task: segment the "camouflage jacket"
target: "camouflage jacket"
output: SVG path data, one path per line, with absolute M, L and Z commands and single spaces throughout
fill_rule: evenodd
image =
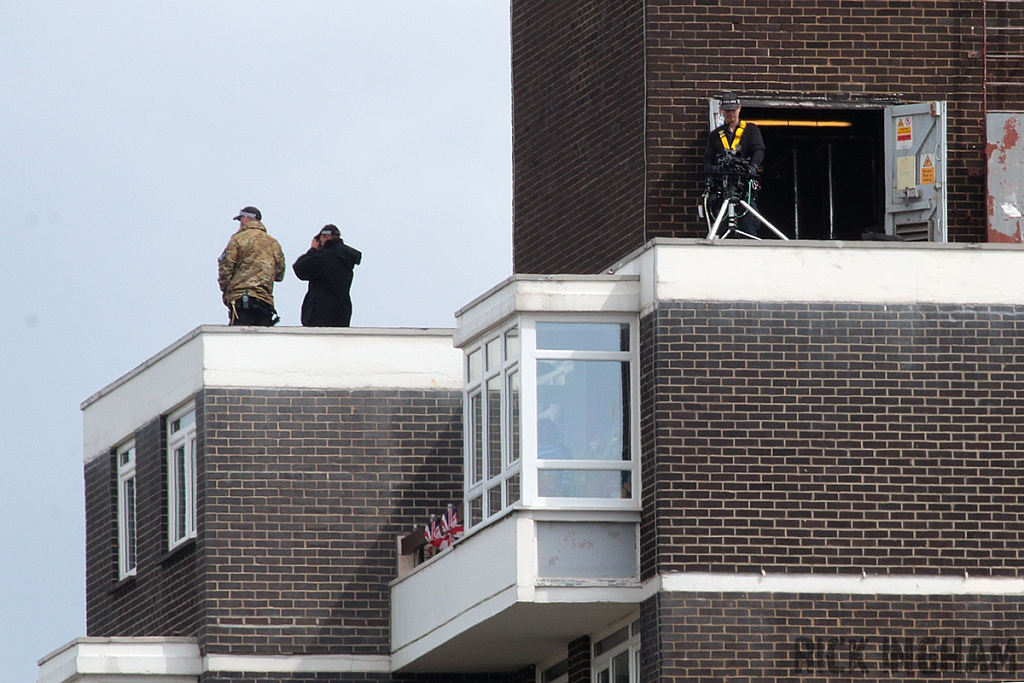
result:
M 251 220 L 231 237 L 224 251 L 218 259 L 218 282 L 223 295 L 222 300 L 228 306 L 245 294 L 260 299 L 273 306 L 273 283 L 284 279 L 285 259 L 279 243 L 267 233 L 265 226 L 259 221 Z

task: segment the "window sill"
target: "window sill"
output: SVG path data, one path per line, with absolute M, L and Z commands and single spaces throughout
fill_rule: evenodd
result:
M 162 555 L 158 560 L 159 564 L 164 565 L 169 563 L 177 559 L 182 555 L 194 548 L 196 544 L 196 537 L 190 537 Z
M 122 591 L 135 584 L 137 575 L 133 574 L 118 580 L 111 588 L 108 592 L 108 594 L 115 594 Z

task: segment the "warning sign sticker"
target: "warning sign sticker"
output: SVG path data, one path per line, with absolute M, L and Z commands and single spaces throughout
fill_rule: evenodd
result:
M 920 180 L 919 184 L 923 185 L 934 184 L 935 182 L 935 166 L 932 155 L 925 153 L 920 159 Z
M 913 128 L 912 117 L 900 117 L 897 119 L 896 142 L 896 150 L 912 148 L 913 138 Z

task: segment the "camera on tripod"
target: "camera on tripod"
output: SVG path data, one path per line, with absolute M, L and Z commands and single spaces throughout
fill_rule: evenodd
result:
M 720 227 L 725 226 L 721 238 L 742 237 L 758 239 L 757 235 L 739 229 L 739 220 L 749 213 L 782 240 L 788 239 L 753 208 L 759 187 L 757 168 L 750 161 L 731 152 L 718 156 L 712 169 L 705 177 L 705 191 L 702 197 L 699 214 L 707 220 L 709 228 L 708 240 L 716 238 Z M 756 234 L 756 228 L 747 228 L 753 230 Z
M 756 199 L 756 193 L 759 188 L 757 168 L 748 160 L 731 153 L 727 153 L 719 156 L 713 168 L 707 175 L 705 181 L 706 189 L 705 196 L 713 201 L 716 209 L 725 198 L 739 198 L 751 203 Z M 712 213 L 707 211 L 708 206 L 705 202 L 705 213 Z M 742 216 L 745 212 L 736 215 Z

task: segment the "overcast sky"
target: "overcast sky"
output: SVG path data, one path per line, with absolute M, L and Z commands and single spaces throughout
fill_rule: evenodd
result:
M 452 327 L 454 311 L 511 273 L 511 149 L 508 5 L 501 0 L 360 2 L 124 0 L 45 3 L 34 0 L 7 0 L 0 5 L 0 282 L 5 297 L 0 342 L 0 680 L 34 682 L 37 659 L 85 632 L 81 401 L 198 326 L 225 322 L 216 281 L 216 260 L 237 224 L 230 220 L 244 204 L 261 208 L 268 231 L 282 243 L 290 267 L 275 294 L 283 325 L 298 325 L 304 286 L 289 270 L 323 223 L 337 223 L 345 240 L 365 254 L 353 285 L 354 326 Z

